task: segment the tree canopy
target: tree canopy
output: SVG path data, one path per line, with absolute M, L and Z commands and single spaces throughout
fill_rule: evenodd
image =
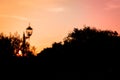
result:
M 43 61 L 44 64 L 49 65 L 53 65 L 59 67 L 59 70 L 69 70 L 74 71 L 78 70 L 87 71 L 93 70 L 94 71 L 109 71 L 108 68 L 109 67 L 113 67 L 111 66 L 115 63 L 113 62 L 117 62 L 117 58 L 118 59 L 116 55 L 118 55 L 120 51 L 119 52 L 120 46 L 120 38 L 119 34 L 115 31 L 105 30 L 98 30 L 94 28 L 86 27 L 85 27 L 82 29 L 74 28 L 73 32 L 69 33 L 67 37 L 65 38 L 63 42 L 56 42 L 52 44 L 52 47 L 48 48 L 46 48 L 40 53 L 38 55 L 40 61 Z
M 17 63 L 17 58 L 20 57 L 19 52 L 21 55 L 22 51 L 22 38 L 19 37 L 21 36 L 17 33 L 13 34 L 15 35 L 10 34 L 9 36 L 4 35 L 6 34 L 0 33 L 0 61 L 3 61 L 3 63 L 6 62 L 9 64 L 10 63 L 13 61 L 13 62 L 16 61 Z M 28 57 L 34 56 L 31 50 L 30 51 L 30 46 L 28 42 L 26 42 L 25 45 L 25 50 L 27 55 L 25 56 Z M 21 54 L 20 52 L 21 50 Z

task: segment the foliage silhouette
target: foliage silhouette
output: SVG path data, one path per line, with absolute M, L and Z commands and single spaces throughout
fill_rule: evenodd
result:
M 51 47 L 44 48 L 37 56 L 33 56 L 32 53 L 34 52 L 35 48 L 35 47 L 32 48 L 33 52 L 29 50 L 29 43 L 26 43 L 26 49 L 29 54 L 27 57 L 18 57 L 14 56 L 14 52 L 15 54 L 19 48 L 20 50 L 22 40 L 17 34 L 15 35 L 6 36 L 1 33 L 0 36 L 0 61 L 2 61 L 1 63 L 23 64 L 31 64 L 37 67 L 39 67 L 35 69 L 42 71 L 42 70 L 49 71 L 47 70 L 62 72 L 87 72 L 104 72 L 106 77 L 107 76 L 106 80 L 109 76 L 109 80 L 111 78 L 112 80 L 112 75 L 111 77 L 108 75 L 111 75 L 111 72 L 116 71 L 119 69 L 119 56 L 118 56 L 120 52 L 120 38 L 119 34 L 115 31 L 105 30 L 98 30 L 95 28 L 85 27 L 82 29 L 74 28 L 73 32 L 69 33 L 68 36 L 63 39 L 63 42 L 54 42 Z
M 86 27 L 85 27 L 82 29 L 74 28 L 73 32 L 69 33 L 67 37 L 64 40 L 62 45 L 62 42 L 56 43 L 58 42 L 53 43 L 51 48 L 45 48 L 42 52 L 37 55 L 39 61 L 45 65 L 50 66 L 52 65 L 52 68 L 59 71 L 75 71 L 98 72 L 112 72 L 112 69 L 116 67 L 118 65 L 114 63 L 117 63 L 119 58 L 116 56 L 118 55 L 120 51 L 119 52 L 120 44 L 120 37 L 116 31 L 104 30 L 98 30 L 94 28 Z
M 18 57 L 17 55 L 20 49 L 21 51 L 22 47 L 22 40 L 19 35 L 18 33 L 13 34 L 15 35 L 9 34 L 11 35 L 7 36 L 2 33 L 0 35 L 0 62 L 4 64 L 4 63 L 7 64 L 12 64 L 10 63 L 15 64 L 13 63 L 18 64 L 20 63 L 18 62 L 22 63 L 20 64 L 25 63 L 21 61 L 25 60 L 27 61 L 27 59 Z M 27 55 L 26 57 L 30 57 L 34 56 L 32 52 L 33 51 L 30 51 L 29 43 L 26 43 L 26 47 L 25 48 Z
M 27 53 L 29 53 L 30 54 L 26 57 L 18 57 L 14 56 L 14 52 L 15 54 L 19 48 L 20 49 L 22 39 L 16 34 L 15 35 L 5 36 L 5 35 L 1 33 L 0 36 L 0 61 L 4 63 L 23 64 L 32 64 L 39 65 L 44 68 L 48 70 L 63 71 L 70 71 L 97 72 L 111 72 L 118 69 L 117 65 L 119 57 L 118 56 L 120 52 L 119 50 L 120 46 L 120 38 L 119 34 L 115 31 L 105 30 L 98 30 L 94 28 L 86 27 L 85 27 L 82 29 L 74 28 L 73 32 L 69 33 L 67 37 L 65 38 L 64 38 L 63 42 L 54 42 L 51 47 L 46 48 L 35 56 L 32 55 L 32 51 L 29 51 L 29 44 L 30 43 L 26 43 L 28 46 L 26 46 L 28 49 Z M 35 50 L 34 46 L 33 49 L 34 50 Z

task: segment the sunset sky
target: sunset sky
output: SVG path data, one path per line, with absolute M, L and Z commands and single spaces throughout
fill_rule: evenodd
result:
M 68 33 L 72 31 L 74 27 L 81 28 L 83 28 L 83 24 L 84 26 L 85 24 L 92 27 L 96 27 L 98 29 L 106 30 L 104 29 L 116 31 L 119 33 L 120 33 L 120 0 L 0 0 L 0 33 L 3 32 L 6 34 L 18 32 L 21 36 L 22 38 L 22 34 L 28 26 L 29 22 L 31 23 L 31 27 L 35 30 L 33 30 L 33 34 L 31 37 L 30 41 L 32 46 L 36 46 L 37 48 L 37 52 L 39 52 L 44 48 L 51 46 L 52 43 L 62 41 L 64 37 L 66 37 Z

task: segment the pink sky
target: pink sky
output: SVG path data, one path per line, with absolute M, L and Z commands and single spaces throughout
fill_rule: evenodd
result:
M 29 22 L 30 22 L 34 30 L 30 40 L 32 45 L 37 47 L 37 52 L 39 52 L 44 48 L 51 46 L 52 43 L 55 42 L 62 41 L 64 37 L 66 37 L 69 32 L 73 30 L 74 27 L 83 28 L 84 23 L 85 24 L 92 27 L 96 27 L 98 29 L 102 29 L 115 30 L 119 32 L 120 34 L 120 0 L 0 0 L 0 32 L 5 32 L 3 33 L 9 34 L 9 32 L 15 33 L 17 31 L 22 37 L 22 32 L 25 31 L 26 27 L 27 27 Z

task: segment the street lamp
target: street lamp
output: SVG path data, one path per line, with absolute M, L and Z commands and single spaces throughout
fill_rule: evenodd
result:
M 28 38 L 30 38 L 30 37 L 32 34 L 33 30 L 30 25 L 26 28 L 26 33 Z
M 22 53 L 24 57 L 25 54 L 26 43 L 26 39 L 30 38 L 31 34 L 32 36 L 33 30 L 30 25 L 29 23 L 29 25 L 26 29 L 26 36 L 24 31 L 23 33 L 23 38 L 22 49 Z

